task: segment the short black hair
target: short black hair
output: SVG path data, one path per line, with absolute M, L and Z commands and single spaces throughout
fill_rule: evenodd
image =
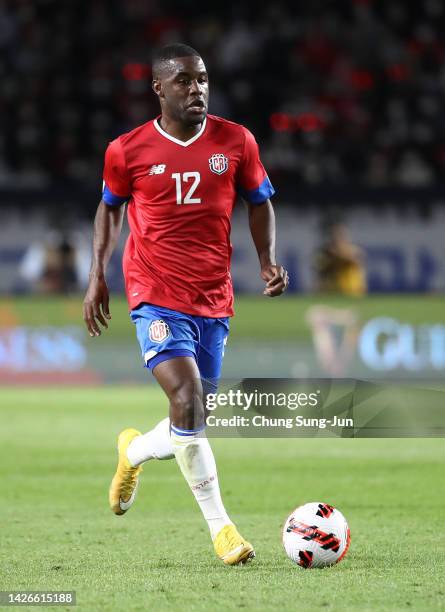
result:
M 200 55 L 193 47 L 180 43 L 175 43 L 163 47 L 155 51 L 152 58 L 152 73 L 154 78 L 156 78 L 162 69 L 163 65 L 170 60 L 182 57 L 188 57 L 193 56 L 200 57 Z

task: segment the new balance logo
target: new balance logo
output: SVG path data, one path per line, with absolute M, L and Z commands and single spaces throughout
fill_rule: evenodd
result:
M 156 165 L 155 163 L 150 169 L 148 173 L 150 175 L 160 174 L 164 173 L 166 168 L 166 164 L 162 164 Z

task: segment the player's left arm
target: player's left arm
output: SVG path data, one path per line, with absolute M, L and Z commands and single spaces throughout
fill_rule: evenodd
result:
M 243 142 L 243 150 L 237 174 L 237 190 L 248 206 L 249 224 L 252 237 L 257 250 L 261 269 L 261 277 L 266 283 L 263 293 L 270 297 L 280 296 L 288 287 L 288 274 L 284 268 L 276 263 L 275 250 L 275 214 L 269 198 L 276 192 L 270 182 L 260 158 L 258 145 L 252 133 L 242 126 Z
M 272 297 L 281 295 L 287 289 L 289 281 L 287 271 L 280 265 L 276 263 L 275 250 L 275 216 L 273 207 L 269 198 L 262 203 L 258 204 L 250 204 L 247 201 L 250 231 L 258 254 L 261 270 L 260 274 L 266 284 L 263 294 Z

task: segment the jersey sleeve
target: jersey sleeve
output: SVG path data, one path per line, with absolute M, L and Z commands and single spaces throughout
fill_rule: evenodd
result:
M 274 195 L 275 191 L 269 179 L 259 156 L 259 147 L 252 133 L 243 127 L 245 138 L 243 154 L 238 171 L 237 180 L 237 190 L 241 196 L 251 204 L 260 204 L 269 198 Z
M 105 203 L 110 206 L 118 206 L 124 204 L 130 197 L 131 192 L 129 176 L 121 143 L 119 139 L 114 139 L 108 146 L 105 155 L 103 178 L 103 191 L 102 198 Z

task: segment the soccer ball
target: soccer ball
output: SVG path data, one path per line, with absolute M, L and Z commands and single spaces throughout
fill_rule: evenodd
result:
M 290 559 L 303 568 L 322 568 L 340 562 L 346 554 L 350 544 L 350 530 L 342 513 L 337 509 L 327 503 L 311 502 L 298 507 L 293 511 L 284 524 L 282 537 L 285 550 Z

